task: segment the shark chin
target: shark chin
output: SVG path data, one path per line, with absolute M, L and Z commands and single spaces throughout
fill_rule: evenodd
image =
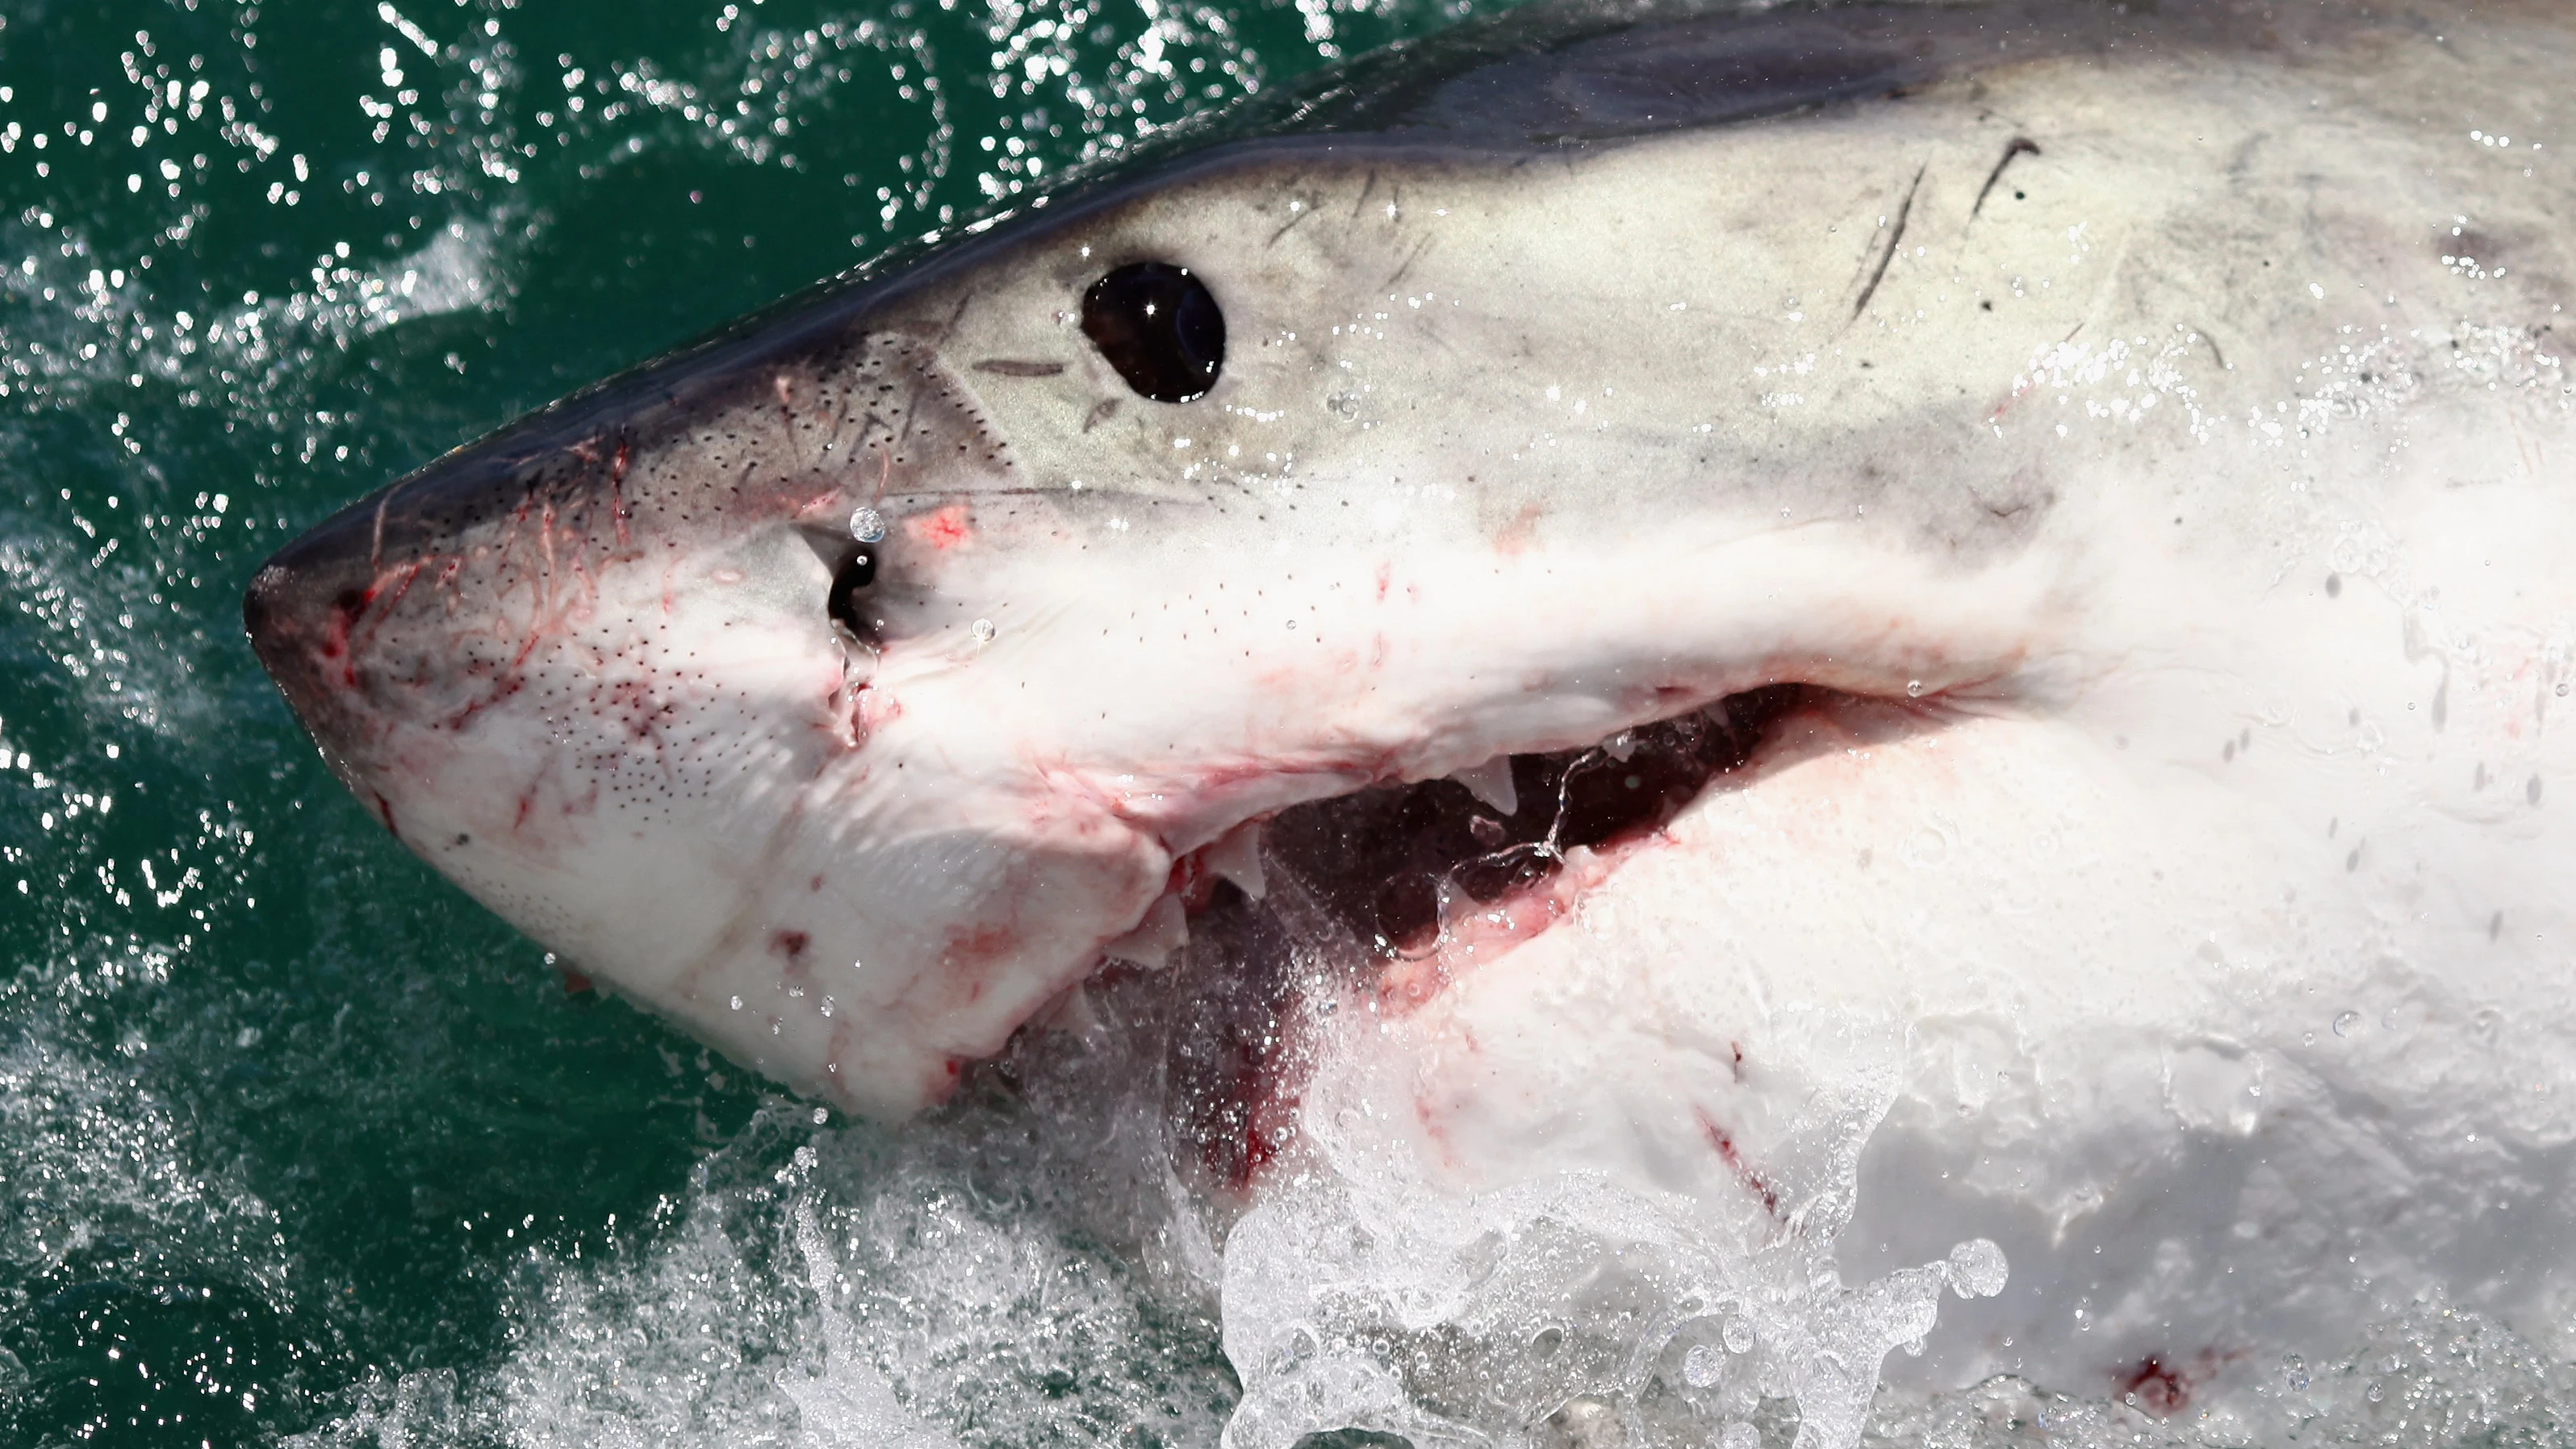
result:
M 1786 1397 L 1815 1445 L 1850 1443 L 1880 1377 L 1950 1387 L 2007 1376 L 2179 1416 L 2410 1302 L 2490 1314 L 2558 1358 L 2576 1355 L 2576 838 L 2568 822 L 2576 651 L 2576 399 L 2563 358 L 2576 178 L 2545 120 L 2576 52 L 2561 6 L 2431 3 L 2399 12 L 2169 0 L 2157 7 L 2014 4 L 1521 14 L 1351 68 L 1219 141 L 1079 186 L 894 267 L 850 277 L 456 451 L 321 523 L 261 570 L 244 606 L 252 644 L 341 780 L 416 855 L 599 983 L 797 1092 L 894 1122 L 1047 1052 L 1141 1052 L 1174 1188 L 1218 1212 L 1239 1449 L 1351 1424 L 1432 1442 L 1717 1442 Z M 1492 1296 L 1512 1282 L 1592 1305 L 1540 1323 Z

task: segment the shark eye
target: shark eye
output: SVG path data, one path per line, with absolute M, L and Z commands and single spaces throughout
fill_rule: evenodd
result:
M 1182 404 L 1207 394 L 1219 375 L 1225 351 L 1225 316 L 1210 292 L 1187 268 L 1159 262 L 1139 262 L 1113 269 L 1093 283 L 1083 297 L 1082 327 L 1102 355 L 1138 395 L 1162 402 Z
M 877 548 L 872 545 L 861 545 L 839 569 L 832 580 L 827 608 L 830 616 L 859 640 L 872 639 L 874 630 L 861 609 L 861 595 L 874 583 L 877 567 Z

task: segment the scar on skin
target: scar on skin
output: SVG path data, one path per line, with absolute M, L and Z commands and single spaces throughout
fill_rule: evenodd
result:
M 1887 242 L 1877 259 L 1876 264 L 1853 307 L 1852 316 L 1856 319 L 1861 316 L 1883 281 L 1902 242 L 1927 166 L 1919 167 L 1902 200 L 1894 218 Z
M 1978 215 L 2006 169 L 2020 155 L 2042 155 L 2041 147 L 2026 137 L 2016 136 L 2008 143 L 1979 192 L 1970 212 L 1972 220 Z

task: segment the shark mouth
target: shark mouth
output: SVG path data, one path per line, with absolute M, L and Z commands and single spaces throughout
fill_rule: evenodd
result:
M 1167 922 L 1152 949 L 1115 952 L 1091 983 L 1104 996 L 1159 995 L 1166 1125 L 1176 1163 L 1195 1166 L 1209 1184 L 1239 1193 L 1250 1187 L 1291 1136 L 1297 1094 L 1318 1024 L 1347 1003 L 1400 1014 L 1430 999 L 1455 977 L 1570 916 L 1580 897 L 1712 791 L 1745 788 L 1770 771 L 1820 750 L 1887 738 L 1928 724 L 1933 701 L 1873 699 L 1803 683 L 1777 683 L 1737 693 L 1699 710 L 1624 730 L 1584 749 L 1510 755 L 1458 776 L 1375 787 L 1286 809 L 1258 826 L 1260 841 L 1219 845 L 1183 861 L 1155 914 Z M 1156 964 L 1168 944 L 1180 975 L 1176 983 L 1146 982 L 1175 967 Z M 1089 1020 L 1087 995 L 1073 1014 Z

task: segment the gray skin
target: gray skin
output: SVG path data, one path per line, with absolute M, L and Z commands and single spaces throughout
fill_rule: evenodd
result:
M 2004 1368 L 2114 1388 L 2142 1362 L 2209 1376 L 2367 1313 L 2349 1265 L 2375 1253 L 2382 1292 L 2439 1287 L 2530 1324 L 2564 1318 L 2571 1022 L 2551 937 L 2572 842 L 2540 804 L 2570 756 L 2548 713 L 2568 666 L 2567 398 L 2550 336 L 2567 296 L 2569 175 L 2544 119 L 2576 48 L 2556 6 L 2256 7 L 2215 1 L 2132 15 L 2088 5 L 1863 8 L 1615 25 L 1560 15 L 1394 90 L 1326 93 L 1283 132 L 1224 144 L 1011 219 L 890 276 L 854 282 L 465 448 L 314 529 L 261 572 L 245 608 L 254 644 L 339 775 L 422 857 L 589 973 L 795 1088 L 891 1118 L 927 1105 L 1112 956 L 1157 957 L 1177 921 L 1176 866 L 1257 874 L 1259 824 L 1296 804 L 1593 742 L 1775 682 L 1838 690 L 1837 736 L 1720 803 L 1785 812 L 1729 855 L 1691 837 L 1568 872 L 1562 900 L 1495 928 L 1567 981 L 1598 965 L 1565 928 L 1580 890 L 1736 950 L 1570 1004 L 1504 970 L 1443 957 L 1403 989 L 1404 1029 L 1322 1051 L 1309 1100 L 1373 1100 L 1437 1182 L 1478 1189 L 1576 1166 L 1735 1207 L 1838 1058 L 1797 1027 L 1816 1011 L 1904 1038 L 1903 1087 L 1861 1171 L 1895 1225 L 1861 1218 L 1870 1241 L 1996 1236 L 2026 1288 L 1957 1320 L 1922 1371 L 1957 1380 Z M 1190 267 L 1227 318 L 1223 374 L 1194 402 L 1139 399 L 1074 324 L 1085 287 L 1137 259 Z M 826 598 L 863 505 L 890 527 L 860 639 L 834 627 Z M 2343 1001 L 2385 1006 L 2386 1040 L 2315 1044 Z M 1991 886 L 1921 864 L 1926 830 Z M 2511 1233 L 2480 1226 L 2504 1197 L 2530 1206 Z

